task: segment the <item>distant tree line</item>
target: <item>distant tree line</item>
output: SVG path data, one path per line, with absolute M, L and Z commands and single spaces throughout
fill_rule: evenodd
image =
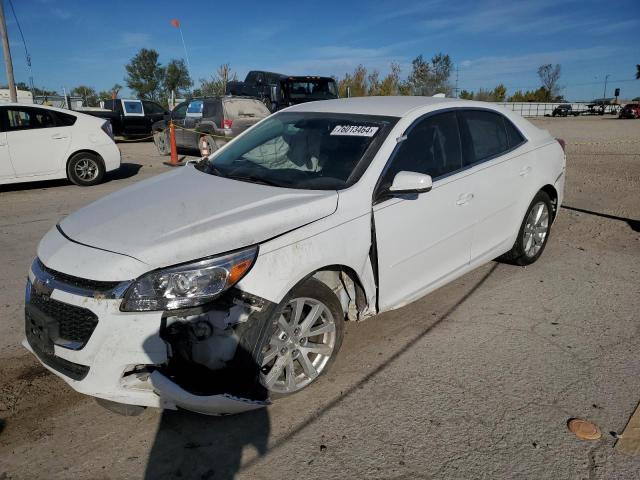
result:
M 354 97 L 360 96 L 419 95 L 431 96 L 442 92 L 448 97 L 455 95 L 451 81 L 453 63 L 449 55 L 439 52 L 428 61 L 421 54 L 412 61 L 410 72 L 403 79 L 399 62 L 391 62 L 387 75 L 382 78 L 378 69 L 369 70 L 362 63 L 353 70 L 336 79 L 340 97 L 347 97 L 347 92 Z M 124 79 L 127 86 L 138 98 L 157 101 L 166 105 L 173 94 L 177 97 L 225 95 L 227 82 L 237 80 L 237 75 L 232 71 L 229 63 L 222 64 L 210 77 L 199 79 L 199 85 L 196 89 L 183 59 L 171 59 L 166 66 L 159 63 L 159 53 L 152 49 L 142 48 L 125 67 L 126 75 Z M 458 97 L 465 99 L 495 102 L 556 102 L 565 101 L 561 93 L 563 88 L 560 83 L 561 65 L 543 64 L 536 70 L 542 86 L 532 90 L 517 90 L 508 96 L 505 84 L 500 83 L 492 89 L 481 88 L 477 91 L 461 90 Z M 87 106 L 96 106 L 99 101 L 117 96 L 122 86 L 116 83 L 111 89 L 98 92 L 90 86 L 78 85 L 70 91 L 71 95 L 81 97 Z M 38 95 L 57 95 L 58 92 L 35 88 L 33 94 Z M 18 82 L 17 87 L 23 90 L 31 89 L 23 82 Z M 635 77 L 640 80 L 640 65 L 636 65 Z

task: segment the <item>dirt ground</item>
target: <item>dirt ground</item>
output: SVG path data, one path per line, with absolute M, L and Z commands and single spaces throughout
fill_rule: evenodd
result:
M 106 183 L 92 188 L 78 188 L 63 181 L 0 187 L 0 263 L 3 280 L 0 292 L 0 480 L 31 478 L 65 479 L 174 478 L 221 479 L 467 478 L 640 479 L 640 457 L 626 457 L 613 450 L 615 439 L 609 432 L 621 432 L 640 399 L 640 121 L 587 117 L 538 119 L 533 122 L 567 141 L 568 166 L 565 205 L 552 229 L 549 245 L 540 261 L 525 269 L 493 262 L 404 308 L 348 327 L 340 357 L 330 372 L 313 386 L 266 409 L 232 417 L 211 417 L 149 409 L 137 417 L 121 417 L 103 409 L 92 399 L 76 393 L 44 369 L 20 346 L 23 324 L 23 292 L 26 274 L 40 237 L 63 216 L 109 192 L 167 170 L 151 143 L 121 144 L 124 167 Z M 567 431 L 566 421 L 573 417 L 587 418 L 599 425 L 604 435 L 600 441 L 580 441 Z M 181 192 L 167 192 L 168 203 Z

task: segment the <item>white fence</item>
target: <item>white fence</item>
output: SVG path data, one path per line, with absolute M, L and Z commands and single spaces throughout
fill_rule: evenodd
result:
M 589 110 L 589 105 L 594 105 L 593 102 L 578 102 L 572 103 L 568 102 L 548 103 L 518 102 L 497 102 L 497 104 L 514 111 L 525 117 L 531 117 L 551 115 L 556 106 L 570 104 L 573 112 L 583 112 Z M 616 113 L 619 107 L 617 104 L 606 104 L 605 109 L 605 113 Z M 598 110 L 599 106 L 595 108 Z

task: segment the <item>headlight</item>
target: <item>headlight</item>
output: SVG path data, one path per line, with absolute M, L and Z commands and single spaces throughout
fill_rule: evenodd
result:
M 258 250 L 256 246 L 235 253 L 154 271 L 141 276 L 128 288 L 121 306 L 121 311 L 139 311 L 168 310 L 192 307 L 206 303 L 235 284 L 249 271 L 255 260 Z

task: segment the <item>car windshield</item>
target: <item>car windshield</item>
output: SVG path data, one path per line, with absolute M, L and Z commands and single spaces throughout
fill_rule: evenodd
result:
M 268 118 L 232 142 L 213 157 L 200 163 L 198 168 L 207 173 L 245 181 L 299 189 L 342 189 L 357 180 L 366 167 L 367 161 L 375 152 L 388 132 L 388 127 L 393 119 L 386 117 L 324 113 L 296 112 L 282 112 Z
M 292 99 L 309 97 L 312 98 L 337 98 L 338 94 L 335 82 L 329 79 L 298 79 L 286 81 L 286 85 L 289 91 L 289 95 Z

